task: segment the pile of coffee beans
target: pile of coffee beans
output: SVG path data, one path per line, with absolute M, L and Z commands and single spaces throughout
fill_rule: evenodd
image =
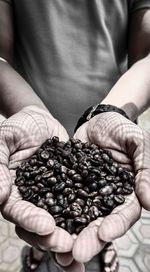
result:
M 55 217 L 56 225 L 67 230 L 70 233 L 78 233 L 92 221 L 100 217 L 108 215 L 117 206 L 124 203 L 126 195 L 133 193 L 134 181 L 134 177 L 127 169 L 122 167 L 116 162 L 113 159 L 110 151 L 102 149 L 94 144 L 84 143 L 77 139 L 71 138 L 67 142 L 59 141 L 59 137 L 54 137 L 51 139 L 47 139 L 44 143 L 31 158 L 21 164 L 21 166 L 17 169 L 15 182 L 23 199 L 29 201 L 37 206 L 46 210 Z

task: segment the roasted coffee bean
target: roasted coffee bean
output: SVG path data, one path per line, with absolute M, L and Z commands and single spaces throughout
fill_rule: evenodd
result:
M 73 191 L 71 188 L 67 187 L 63 190 L 63 195 L 66 196 L 72 193 Z
M 88 187 L 91 192 L 96 191 L 98 188 L 98 186 L 96 182 L 93 182 L 89 184 Z
M 106 195 L 110 195 L 113 191 L 113 187 L 111 185 L 107 185 L 105 186 L 99 190 L 99 193 L 104 196 Z
M 129 187 L 130 188 L 122 188 L 123 193 L 127 195 L 132 193 L 133 192 L 133 188 Z
M 15 183 L 18 187 L 22 186 L 23 184 L 24 186 L 25 178 L 22 176 L 20 176 L 16 178 Z
M 68 202 L 71 203 L 76 199 L 76 195 L 74 193 L 70 193 L 72 194 L 69 194 L 68 198 Z
M 79 174 L 75 174 L 72 176 L 72 180 L 77 183 L 81 183 L 83 180 L 82 176 Z
M 94 191 L 90 193 L 87 195 L 91 198 L 93 198 L 97 196 L 98 194 L 98 192 L 96 191 Z
M 47 163 L 48 170 L 49 169 L 53 169 L 54 163 L 55 162 L 51 159 L 49 159 Z
M 51 189 L 47 187 L 43 187 L 45 188 L 41 188 L 39 191 L 40 196 L 41 195 L 45 195 L 46 193 L 51 191 Z
M 46 198 L 45 201 L 46 204 L 50 207 L 55 205 L 56 204 L 56 200 L 55 200 L 52 198 Z
M 33 180 L 27 180 L 26 183 L 27 186 L 31 186 L 35 184 L 35 181 Z
M 70 207 L 66 207 L 68 208 L 63 209 L 62 214 L 63 216 L 68 217 L 68 216 L 70 212 Z
M 55 205 L 56 206 L 51 206 L 50 208 L 50 212 L 52 215 L 55 214 L 61 213 L 63 209 L 61 206 Z
M 45 161 L 47 161 L 49 158 L 49 152 L 45 150 L 40 153 L 40 158 Z
M 82 212 L 82 208 L 81 207 L 78 203 L 75 202 L 70 205 L 70 209 L 73 211 L 79 211 L 81 213 Z
M 81 225 L 75 228 L 75 233 L 78 234 L 84 229 L 86 225 Z
M 97 184 L 99 188 L 101 188 L 105 186 L 106 186 L 107 183 L 106 179 L 101 179 L 97 181 Z
M 24 198 L 27 202 L 28 201 L 33 197 L 34 193 L 31 189 L 28 189 L 23 195 L 23 200 Z
M 87 214 L 89 210 L 89 206 L 87 204 L 83 209 L 83 214 Z
M 95 206 L 91 206 L 89 209 L 88 215 L 89 215 L 92 220 L 93 220 L 97 219 L 99 215 L 99 211 L 97 207 Z
M 44 185 L 41 183 L 37 183 L 36 186 L 40 189 L 44 188 Z
M 66 229 L 66 224 L 67 223 L 63 222 L 59 224 L 59 228 L 60 227 L 64 229 Z
M 82 189 L 83 188 L 83 184 L 81 183 L 75 183 L 74 186 L 75 189 Z
M 43 208 L 44 207 L 44 203 L 42 199 L 40 199 L 37 204 L 38 207 Z
M 57 193 L 59 193 L 63 191 L 66 185 L 65 186 L 65 182 L 61 182 L 60 184 L 56 184 L 54 188 L 54 191 Z
M 125 198 L 121 195 L 115 195 L 114 198 L 115 203 L 118 205 L 123 204 L 125 202 Z
M 49 186 L 52 186 L 56 184 L 57 182 L 57 181 L 56 177 L 52 177 L 47 179 L 47 184 L 48 182 Z
M 122 187 L 118 187 L 116 191 L 114 192 L 117 194 L 122 194 L 123 190 L 123 188 Z
M 85 201 L 83 200 L 84 199 L 78 198 L 74 201 L 77 203 L 82 207 L 86 206 L 85 205 Z
M 75 218 L 80 216 L 81 214 L 81 212 L 77 211 L 73 211 L 72 209 L 69 213 L 69 215 L 71 218 Z
M 74 220 L 72 219 L 67 219 L 66 222 L 66 230 L 71 234 L 73 234 L 75 231 Z
M 20 193 L 23 194 L 27 192 L 28 188 L 25 186 L 20 186 L 19 189 Z
M 108 198 L 109 197 L 104 197 L 103 202 L 103 204 L 106 206 L 104 207 L 113 208 L 114 204 L 114 201 L 113 200 Z
M 75 218 L 74 219 L 74 223 L 77 224 L 82 225 L 86 225 L 87 223 L 87 219 L 83 217 L 77 217 Z
M 110 182 L 108 183 L 114 182 L 115 178 L 115 176 L 109 175 L 106 177 L 106 181 Z
M 44 172 L 42 175 L 42 178 L 45 179 L 51 178 L 53 175 L 53 171 L 49 172 L 51 171 L 46 171 L 48 172 Z
M 67 179 L 65 183 L 67 188 L 67 186 L 71 188 L 73 187 L 73 181 L 69 179 Z
M 59 218 L 58 216 L 55 220 L 56 225 L 58 225 L 58 226 L 66 220 L 64 218 L 59 216 Z
M 67 142 L 59 141 L 59 137 L 54 137 L 51 139 L 46 140 L 33 156 L 27 161 L 22 163 L 20 167 L 16 171 L 16 178 L 15 182 L 23 199 L 27 200 L 51 213 L 55 220 L 57 225 L 67 230 L 68 232 L 77 234 L 93 220 L 100 216 L 107 216 L 117 206 L 125 202 L 125 195 L 131 194 L 133 190 L 134 180 L 133 174 L 126 168 L 124 168 L 114 161 L 110 151 L 98 148 L 95 144 L 83 143 L 80 140 L 72 138 Z
M 84 190 L 83 189 L 79 189 L 77 192 L 77 196 L 80 198 L 86 199 L 88 197 L 88 193 Z

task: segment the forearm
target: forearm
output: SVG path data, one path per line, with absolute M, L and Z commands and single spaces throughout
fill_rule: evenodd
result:
M 139 61 L 132 66 L 117 82 L 110 91 L 106 98 L 100 103 L 105 104 L 109 104 L 114 105 L 123 109 L 124 109 L 127 114 L 130 118 L 131 120 L 135 120 L 144 110 L 150 106 L 150 56 L 147 56 L 147 57 Z
M 0 113 L 7 117 L 8 117 L 14 114 L 19 111 L 24 107 L 32 105 L 35 105 L 47 110 L 45 106 L 38 96 L 35 94 L 33 90 L 25 80 L 11 67 L 8 63 L 1 60 L 0 61 Z

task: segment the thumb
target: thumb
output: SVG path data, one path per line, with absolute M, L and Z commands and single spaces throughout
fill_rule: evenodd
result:
M 0 205 L 5 201 L 8 199 L 10 193 L 12 182 L 10 174 L 8 167 L 9 154 L 9 150 L 7 146 L 6 142 L 4 142 L 1 138 L 0 140 Z
M 149 150 L 150 146 L 150 133 L 143 131 L 141 138 L 138 144 L 134 154 L 134 162 L 135 172 L 137 173 L 135 177 L 135 191 L 142 206 L 143 207 L 148 210 L 150 210 L 150 203 L 149 199 L 150 191 L 150 154 Z
M 123 204 L 114 209 L 112 213 L 109 215 L 105 217 L 100 226 L 98 232 L 99 239 L 106 242 L 110 242 L 120 237 L 125 234 L 132 225 L 140 218 L 141 210 L 138 200 L 134 193 L 132 193 L 132 195 L 126 197 L 126 202 Z

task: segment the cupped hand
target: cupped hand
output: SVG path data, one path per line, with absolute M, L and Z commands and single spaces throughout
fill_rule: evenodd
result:
M 67 141 L 69 137 L 66 131 L 61 124 L 46 111 L 36 106 L 30 106 L 25 108 L 11 117 L 3 121 L 0 126 L 0 194 L 1 212 L 5 219 L 17 225 L 17 232 L 20 237 L 30 244 L 47 250 L 51 250 L 61 252 L 65 252 L 72 249 L 73 239 L 66 231 L 55 226 L 55 222 L 52 216 L 46 211 L 26 201 L 22 200 L 14 183 L 17 167 L 25 160 L 35 153 L 35 152 L 47 138 L 50 138 L 54 136 L 58 136 L 60 140 Z
M 135 175 L 135 192 L 126 197 L 125 203 L 114 209 L 112 213 L 104 218 L 99 218 L 94 221 L 79 234 L 74 244 L 73 251 L 73 257 L 78 261 L 83 262 L 87 262 L 95 255 L 100 252 L 106 243 L 115 239 L 121 236 L 139 219 L 141 212 L 141 205 L 150 211 L 149 193 L 150 195 L 150 184 L 149 180 L 150 174 L 150 156 L 149 151 L 150 141 L 150 137 L 149 133 L 145 131 L 118 113 L 104 113 L 96 116 L 86 123 L 83 124 L 77 131 L 74 137 L 86 142 L 90 142 L 95 144 L 102 148 L 109 149 L 112 153 L 113 158 L 119 163 L 125 167 L 132 169 Z

